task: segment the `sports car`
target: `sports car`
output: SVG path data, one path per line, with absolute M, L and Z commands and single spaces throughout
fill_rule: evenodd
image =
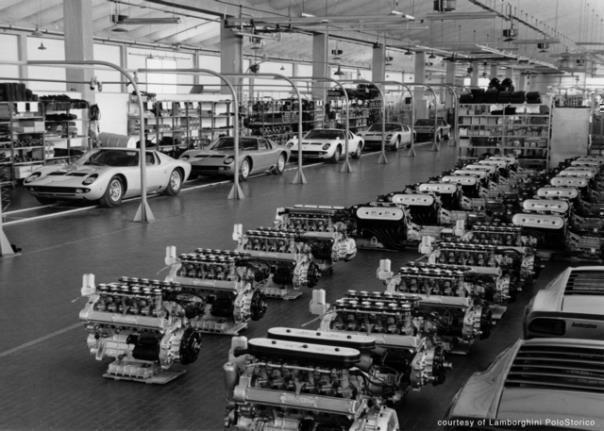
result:
M 398 123 L 385 123 L 385 147 L 395 151 L 402 148 L 408 148 L 411 144 L 412 131 L 408 126 Z M 373 124 L 367 131 L 358 132 L 358 135 L 364 139 L 366 148 L 373 147 L 381 147 L 382 139 L 382 124 L 380 123 Z
M 345 149 L 345 143 L 346 131 L 342 129 L 313 129 L 306 134 L 302 139 L 302 156 L 304 159 L 325 160 L 336 163 L 342 159 Z M 354 158 L 360 158 L 364 145 L 364 140 L 360 137 L 349 131 L 348 140 L 348 150 L 350 155 Z M 286 145 L 290 150 L 293 158 L 297 158 L 298 152 L 298 139 L 295 137 L 288 141 Z
M 578 267 L 569 267 L 543 289 L 539 291 L 527 306 L 524 321 L 524 338 L 543 337 L 564 337 L 575 338 L 604 339 L 604 266 L 580 266 Z
M 572 430 L 604 430 L 604 384 L 602 380 L 604 352 L 604 341 L 566 338 L 539 338 L 528 340 L 520 340 L 500 354 L 486 371 L 473 374 L 455 396 L 446 419 L 441 422 L 447 430 L 462 431 L 485 431 L 531 429 L 559 431 Z
M 124 198 L 140 195 L 141 191 L 139 159 L 139 150 L 126 148 L 99 148 L 89 151 L 71 165 L 59 166 L 45 166 L 37 170 L 24 180 L 24 186 L 42 203 L 48 203 L 58 200 L 72 200 L 99 201 L 103 206 L 112 207 L 120 205 Z M 191 165 L 187 162 L 174 159 L 158 151 L 148 150 L 146 156 L 147 189 L 148 193 L 165 193 L 169 195 L 177 195 L 191 171 Z
M 282 175 L 289 157 L 289 150 L 283 146 L 276 144 L 262 136 L 246 136 L 239 139 L 239 155 L 240 159 L 239 173 L 240 179 L 245 180 L 252 174 L 262 172 L 271 172 Z M 192 166 L 193 175 L 216 175 L 233 177 L 235 172 L 234 155 L 234 138 L 227 136 L 220 137 L 206 149 L 189 150 L 180 155 L 180 160 L 189 161 Z

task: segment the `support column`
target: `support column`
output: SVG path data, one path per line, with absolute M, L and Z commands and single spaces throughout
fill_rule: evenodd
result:
M 455 85 L 455 79 L 456 63 L 453 61 L 446 61 L 446 65 L 445 84 Z M 445 94 L 445 103 L 447 108 L 452 108 L 454 103 L 452 92 L 446 89 Z
M 125 68 L 123 69 L 128 69 L 128 58 L 127 54 L 128 50 L 126 45 L 121 45 L 119 46 L 120 52 L 120 67 Z M 120 91 L 123 93 L 127 93 L 129 89 L 128 84 L 125 80 L 120 73 L 120 81 L 122 82 L 120 85 Z
M 512 68 L 508 67 L 505 70 L 505 78 L 509 78 L 510 79 L 514 82 L 514 73 Z
M 376 82 L 380 82 L 385 80 L 385 57 L 386 53 L 385 46 L 380 44 L 374 44 L 372 54 L 373 52 L 372 63 L 372 81 Z
M 519 76 L 517 84 L 515 85 L 515 89 L 518 91 L 525 91 L 526 85 L 526 75 L 520 73 Z
M 199 61 L 199 53 L 198 51 L 194 51 L 192 55 L 193 55 L 193 69 L 197 69 L 201 68 Z M 200 83 L 200 75 L 198 74 L 194 74 L 193 79 L 193 84 L 195 85 L 199 85 Z
M 330 78 L 330 73 L 328 61 L 329 38 L 327 34 L 320 33 L 313 35 L 313 71 L 312 75 L 314 79 L 326 78 Z M 312 94 L 313 99 L 325 101 L 327 100 L 327 88 L 329 87 L 329 83 L 322 81 L 313 81 Z
M 242 67 L 242 49 L 243 41 L 242 37 L 237 35 L 229 28 L 225 27 L 225 20 L 221 22 L 220 35 L 221 61 L 221 73 L 232 73 L 239 74 L 243 72 Z M 239 99 L 242 95 L 241 78 L 230 78 L 230 80 L 236 88 Z M 223 94 L 230 94 L 229 88 L 222 83 L 220 92 Z
M 65 57 L 66 61 L 80 61 L 93 60 L 93 35 L 92 0 L 63 0 L 63 4 L 65 52 Z M 94 71 L 90 69 L 75 69 L 66 68 L 66 77 L 67 81 L 80 81 L 87 82 L 91 80 L 94 75 Z M 91 90 L 89 84 L 67 84 L 67 90 L 73 88 L 77 91 L 81 92 L 84 99 L 90 102 L 94 102 L 94 90 Z
M 497 65 L 493 64 L 491 65 L 490 66 L 490 71 L 489 77 L 490 79 L 497 78 L 498 76 L 498 69 Z
M 479 70 L 479 63 L 473 62 L 475 63 L 471 63 L 472 70 L 470 82 L 470 86 L 474 87 L 478 86 Z
M 27 36 L 24 34 L 20 34 L 16 37 L 18 37 L 18 61 L 28 61 L 27 42 Z M 25 65 L 19 65 L 19 77 L 23 79 L 28 79 L 28 67 Z
M 414 89 L 414 100 L 415 118 L 420 119 L 427 118 L 428 113 L 426 101 L 424 97 L 425 91 L 423 87 L 416 86 Z M 415 52 L 415 83 L 425 83 L 425 52 Z

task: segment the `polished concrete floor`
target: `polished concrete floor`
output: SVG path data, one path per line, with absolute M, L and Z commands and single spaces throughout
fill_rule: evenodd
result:
M 287 172 L 283 177 L 269 176 L 254 178 L 243 185 L 247 198 L 240 201 L 227 201 L 228 184 L 185 192 L 176 198 L 156 197 L 149 202 L 158 221 L 149 225 L 131 223 L 137 204 L 133 201 L 117 209 L 94 209 L 78 214 L 6 227 L 6 233 L 23 251 L 22 256 L 0 259 L 0 429 L 116 430 L 151 429 L 222 429 L 224 408 L 222 369 L 230 341 L 229 337 L 205 335 L 199 361 L 187 367 L 188 373 L 164 387 L 108 380 L 101 377 L 107 365 L 95 361 L 86 348 L 84 330 L 77 315 L 85 302 L 79 296 L 82 273 L 94 273 L 98 282 L 114 280 L 121 275 L 161 278 L 165 245 L 175 245 L 184 252 L 199 247 L 232 248 L 231 232 L 234 223 L 240 222 L 249 227 L 271 224 L 276 206 L 300 203 L 337 204 L 348 205 L 371 200 L 377 195 L 426 178 L 452 166 L 455 160 L 454 149 L 444 148 L 439 154 L 422 148 L 412 160 L 403 153 L 389 153 L 390 164 L 378 165 L 376 154 L 351 162 L 354 172 L 344 175 L 333 165 L 312 167 L 305 171 L 308 181 L 304 186 L 290 184 L 294 171 Z M 526 292 L 509 310 L 489 338 L 476 344 L 468 356 L 453 358 L 454 367 L 444 385 L 410 393 L 399 409 L 402 430 L 435 430 L 454 394 L 472 372 L 486 367 L 495 355 L 519 337 L 522 309 L 532 292 Z M 395 253 L 362 251 L 353 262 L 336 267 L 334 274 L 321 280 L 320 287 L 327 289 L 328 300 L 333 300 L 349 289 L 378 289 L 380 285 L 374 277 L 379 258 L 390 257 L 395 266 L 415 257 L 415 252 Z M 250 337 L 264 335 L 268 327 L 286 324 L 296 326 L 313 318 L 308 312 L 309 291 L 295 302 L 270 301 L 268 312 L 262 320 L 252 323 L 245 334 Z M 537 281 L 539 286 L 555 275 L 556 267 Z

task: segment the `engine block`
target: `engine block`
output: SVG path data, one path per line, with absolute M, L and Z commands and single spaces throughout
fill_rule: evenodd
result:
M 292 230 L 300 233 L 303 240 L 311 243 L 314 261 L 321 267 L 322 271 L 329 270 L 334 263 L 340 261 L 348 261 L 356 256 L 357 249 L 355 240 L 347 236 L 351 229 L 350 224 L 350 211 L 342 207 L 311 205 L 297 205 L 293 207 L 277 208 L 274 226 L 279 229 Z
M 332 309 L 323 316 L 320 327 L 321 331 L 333 331 L 349 333 L 369 334 L 387 348 L 404 348 L 415 337 L 430 340 L 430 345 L 441 346 L 446 350 L 455 350 L 460 353 L 477 338 L 487 336 L 491 327 L 490 311 L 475 303 L 469 298 L 413 295 L 396 292 L 383 292 L 349 291 L 346 296 L 339 299 L 332 305 Z
M 195 302 L 184 294 L 181 284 L 133 277 L 122 277 L 118 282 L 95 285 L 93 274 L 85 274 L 83 278 L 82 295 L 87 297 L 88 301 L 79 314 L 79 318 L 85 322 L 88 334 L 87 345 L 92 355 L 98 360 L 113 359 L 103 377 L 121 380 L 130 380 L 151 383 L 166 383 L 184 373 L 184 369 L 175 369 L 177 364 L 187 364 L 196 361 L 201 345 L 201 334 L 191 323 L 190 317 L 195 314 Z
M 376 334 L 366 335 L 359 333 L 309 330 L 283 327 L 270 328 L 267 335 L 270 338 L 307 343 L 338 346 L 358 349 L 361 353 L 359 367 L 371 377 L 368 387 L 372 395 L 381 397 L 385 401 L 393 404 L 401 400 L 410 389 L 418 390 L 423 386 L 431 383 L 435 385 L 441 384 L 445 379 L 446 369 L 451 367 L 445 360 L 444 354 L 440 346 L 435 346 L 429 338 L 421 336 L 390 336 L 386 339 Z
M 245 253 L 256 261 L 263 262 L 269 265 L 271 269 L 273 286 L 265 286 L 261 289 L 266 296 L 285 299 L 294 299 L 302 294 L 297 290 L 303 287 L 314 287 L 322 275 L 320 267 L 315 261 L 315 253 L 321 259 L 331 255 L 333 244 L 332 240 L 320 241 L 305 238 L 305 233 L 277 228 L 260 228 L 249 230 L 244 233 L 241 225 L 235 225 L 233 239 L 238 242 L 237 251 Z M 287 287 L 293 286 L 293 290 Z
M 381 397 L 373 394 L 371 386 L 372 377 L 360 367 L 361 352 L 354 348 L 321 344 L 315 344 L 277 339 L 234 337 L 229 354 L 229 360 L 224 366 L 228 405 L 225 420 L 225 430 L 271 430 L 292 431 L 326 429 L 365 431 L 376 430 L 393 431 L 398 430 L 398 420 L 395 411 L 386 407 Z
M 234 335 L 247 327 L 249 320 L 259 320 L 265 313 L 267 308 L 260 290 L 270 275 L 270 267 L 265 263 L 255 261 L 247 254 L 234 251 L 211 249 L 198 249 L 193 253 L 185 253 L 177 256 L 175 247 L 169 246 L 166 250 L 165 262 L 170 269 L 165 281 L 179 283 L 183 292 L 195 298 L 198 312 L 191 322 L 193 326 L 204 332 Z

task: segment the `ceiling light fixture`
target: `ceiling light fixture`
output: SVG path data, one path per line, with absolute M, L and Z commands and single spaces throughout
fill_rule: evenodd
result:
M 345 75 L 343 74 L 345 73 L 341 70 L 341 66 L 339 64 L 337 69 L 334 73 L 334 75 L 339 76 Z
M 436 57 L 433 52 L 431 52 L 428 58 L 431 59 L 435 59 Z
M 406 50 L 404 54 L 404 55 L 409 56 L 413 55 L 413 54 L 410 50 Z
M 43 34 L 38 25 L 36 25 L 34 30 L 32 31 L 31 36 L 34 37 L 43 37 Z
M 44 42 L 41 42 L 37 49 L 40 50 L 45 50 L 47 49 L 43 43 Z

